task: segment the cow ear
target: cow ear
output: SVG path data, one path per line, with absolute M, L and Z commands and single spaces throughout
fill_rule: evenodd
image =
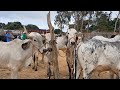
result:
M 23 43 L 21 46 L 23 50 L 27 50 L 30 46 L 30 41 Z
M 66 39 L 65 44 L 67 47 L 68 41 L 68 36 L 66 34 Z

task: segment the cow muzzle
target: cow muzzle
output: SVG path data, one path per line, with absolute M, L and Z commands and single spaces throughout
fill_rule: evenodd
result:
M 43 53 L 46 53 L 48 50 L 47 49 L 43 49 Z
M 52 52 L 52 48 L 48 48 L 48 51 L 51 52 Z
M 75 45 L 75 42 L 71 42 L 71 45 Z

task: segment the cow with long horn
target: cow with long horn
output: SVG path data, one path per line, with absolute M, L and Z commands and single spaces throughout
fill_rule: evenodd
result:
M 33 70 L 34 68 L 36 72 L 37 70 L 37 65 L 34 65 L 39 63 L 37 61 L 39 60 L 35 60 L 36 54 L 35 56 L 36 52 L 38 55 L 39 52 L 43 53 L 47 52 L 47 50 L 44 45 L 43 43 L 43 39 L 42 35 L 36 32 L 34 32 L 28 33 L 28 32 L 25 26 L 23 26 L 24 30 L 24 31 L 26 34 L 28 39 L 30 39 L 34 44 L 35 48 L 32 50 L 34 50 L 33 55 L 33 64 L 34 62 Z

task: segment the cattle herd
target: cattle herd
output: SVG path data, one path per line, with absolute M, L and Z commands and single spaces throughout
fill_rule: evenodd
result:
M 55 34 L 54 40 L 55 39 L 57 49 L 56 54 L 57 52 L 59 56 L 59 50 L 61 50 L 66 53 L 66 60 L 68 68 L 69 74 L 69 79 L 79 79 L 80 75 L 83 74 L 83 78 L 86 79 L 91 79 L 91 75 L 92 73 L 96 73 L 97 77 L 98 80 L 101 72 L 108 71 L 113 75 L 114 74 L 117 76 L 115 77 L 111 77 L 111 79 L 119 79 L 120 75 L 120 61 L 119 63 L 120 57 L 120 35 L 117 35 L 113 38 L 108 38 L 101 36 L 95 36 L 90 39 L 86 40 L 84 40 L 84 34 L 80 32 L 76 32 L 78 31 L 73 28 L 69 28 L 66 33 L 59 35 L 57 35 Z M 36 72 L 38 69 L 37 70 L 38 63 L 38 59 L 39 53 L 42 54 L 42 60 L 44 63 L 44 56 L 46 56 L 48 60 L 47 61 L 47 76 L 50 80 L 52 71 L 50 66 L 53 64 L 51 64 L 52 60 L 51 53 L 53 50 L 53 48 L 51 46 L 51 35 L 50 33 L 46 33 L 45 35 L 40 34 L 36 32 L 32 32 L 28 34 L 27 35 L 27 39 L 25 40 L 15 39 L 9 42 L 0 42 L 0 65 L 3 67 L 5 67 L 11 71 L 11 79 L 18 79 L 19 77 L 18 72 L 24 68 L 22 67 L 26 67 L 33 64 L 33 68 Z M 27 31 L 24 26 L 25 31 L 27 32 Z

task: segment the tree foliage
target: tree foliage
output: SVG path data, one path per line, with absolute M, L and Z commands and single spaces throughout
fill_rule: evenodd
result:
M 109 31 L 114 31 L 114 29 L 115 27 L 117 31 L 120 27 L 120 19 L 116 17 L 117 18 L 111 19 L 112 11 L 107 12 L 101 11 L 59 11 L 59 13 L 57 13 L 56 17 L 60 19 L 57 19 L 57 21 L 56 25 L 58 25 L 59 27 L 60 23 L 61 22 L 63 26 L 67 24 L 68 26 L 69 24 L 69 23 L 72 17 L 73 17 L 74 21 L 73 24 L 74 22 L 74 28 L 78 31 L 82 31 L 82 30 L 86 32 L 87 30 L 87 32 L 91 31 L 95 31 L 95 30 L 108 32 Z M 67 18 L 69 17 L 69 21 Z M 117 23 L 115 22 L 117 21 Z M 69 12 L 69 15 L 68 14 Z M 116 23 L 116 26 L 115 24 Z M 73 25 L 72 26 L 73 28 Z
M 14 30 L 22 30 L 23 28 L 23 24 L 22 26 L 21 22 L 8 22 L 7 24 L 3 23 L 0 23 L 0 29 Z M 39 28 L 35 25 L 31 24 L 27 24 L 29 25 L 26 25 L 26 28 L 29 30 L 39 30 Z
M 29 30 L 32 30 L 30 29 L 35 30 L 39 30 L 39 29 L 36 25 L 30 24 L 29 24 L 25 27 Z
M 61 31 L 64 27 L 64 25 L 68 25 L 70 20 L 71 20 L 71 12 L 69 11 L 57 11 L 57 15 L 55 17 L 55 23 L 54 24 L 58 26 L 60 30 L 61 28 Z
M 59 29 L 55 29 L 54 32 L 55 34 L 59 34 L 63 31 Z

